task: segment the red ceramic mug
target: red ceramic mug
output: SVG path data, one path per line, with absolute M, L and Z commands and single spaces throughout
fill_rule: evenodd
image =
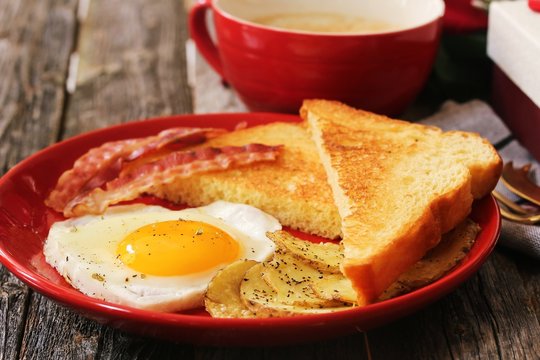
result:
M 444 10 L 444 0 L 264 0 L 200 0 L 190 12 L 189 24 L 191 35 L 201 53 L 216 72 L 232 85 L 244 103 L 253 111 L 297 112 L 303 99 L 316 98 L 339 100 L 356 107 L 380 113 L 394 115 L 403 111 L 414 99 L 424 84 L 432 67 L 439 41 Z M 357 29 L 353 26 L 343 29 L 344 24 L 356 24 L 368 20 L 383 29 Z M 208 26 L 206 12 L 212 10 L 217 43 L 213 42 Z M 297 27 L 292 30 L 285 26 Z M 272 19 L 278 21 L 269 24 Z

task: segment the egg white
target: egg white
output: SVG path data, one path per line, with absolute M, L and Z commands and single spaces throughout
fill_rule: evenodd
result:
M 132 205 L 112 207 L 101 216 L 88 215 L 55 223 L 51 227 L 43 249 L 46 261 L 51 265 L 74 287 L 86 295 L 118 304 L 140 308 L 166 312 L 172 312 L 195 308 L 202 305 L 204 293 L 212 277 L 226 264 L 203 272 L 179 276 L 157 276 L 140 273 L 124 265 L 117 255 L 118 244 L 129 234 L 144 225 L 164 221 L 181 219 L 205 222 L 219 228 L 227 233 L 240 244 L 242 252 L 239 258 L 263 261 L 269 258 L 275 250 L 275 244 L 264 234 L 282 229 L 280 223 L 273 217 L 252 206 L 218 201 L 207 206 L 175 211 L 158 206 Z

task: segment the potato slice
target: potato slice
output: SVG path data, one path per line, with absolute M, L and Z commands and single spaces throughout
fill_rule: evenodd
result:
M 250 318 L 255 316 L 244 303 L 240 297 L 240 283 L 243 281 L 245 273 L 258 263 L 252 260 L 239 260 L 229 265 L 217 273 L 210 283 L 205 296 L 205 308 L 211 316 L 222 318 Z
M 240 286 L 240 295 L 247 307 L 258 317 L 272 317 L 291 316 L 305 314 L 318 314 L 342 310 L 351 308 L 346 306 L 330 308 L 313 308 L 283 304 L 277 300 L 277 293 L 263 280 L 262 276 L 264 269 L 263 264 L 257 264 L 248 270 L 244 276 L 244 280 Z
M 279 231 L 271 233 L 267 233 L 267 236 L 274 241 L 280 250 L 289 254 L 315 268 L 322 271 L 339 274 L 340 272 L 340 265 L 344 258 L 343 248 L 339 245 L 334 243 L 322 243 L 318 244 L 296 238 L 290 234 L 284 231 Z
M 466 255 L 474 243 L 477 235 L 480 230 L 479 225 L 469 219 L 467 219 L 451 231 L 444 235 L 440 243 L 434 248 L 423 258 L 398 278 L 398 280 L 387 289 L 378 300 L 385 300 L 411 291 L 424 286 L 435 281 L 440 278 L 457 265 Z
M 390 286 L 381 296 L 379 300 L 386 300 L 412 291 L 435 281 L 443 276 L 461 261 L 466 255 L 473 244 L 480 229 L 478 225 L 471 220 L 467 219 L 453 230 L 444 235 L 439 245 L 434 248 L 422 259 L 406 272 L 399 277 L 397 281 Z M 321 279 L 317 279 L 312 282 L 311 286 L 316 296 L 328 300 L 332 299 L 346 303 L 355 303 L 356 299 L 356 295 L 349 280 L 340 274 L 334 274 L 332 275 L 326 275 Z
M 356 295 L 349 280 L 339 273 L 339 266 L 342 256 L 341 248 L 336 244 L 322 245 L 312 244 L 293 237 L 287 233 L 277 232 L 268 235 L 276 242 L 278 249 L 271 261 L 264 263 L 257 263 L 253 261 L 241 261 L 233 263 L 223 270 L 212 280 L 205 298 L 205 305 L 211 315 L 217 317 L 266 317 L 291 316 L 305 314 L 317 314 L 348 309 L 355 305 Z M 480 227 L 468 219 L 443 237 L 439 245 L 433 249 L 421 260 L 405 273 L 383 294 L 379 300 L 384 300 L 406 293 L 435 281 L 449 271 L 464 258 L 475 240 Z
M 356 293 L 352 287 L 351 281 L 341 274 L 329 274 L 323 277 L 325 278 L 315 280 L 311 285 L 315 295 L 323 299 L 332 300 L 350 304 L 356 304 Z
M 312 267 L 299 260 L 287 253 L 276 252 L 271 262 L 263 263 L 263 272 L 262 277 L 266 282 L 276 293 L 276 301 L 287 305 L 291 305 L 314 308 L 342 306 L 343 304 L 337 301 L 332 298 L 328 299 L 316 296 L 311 286 L 314 280 L 323 279 L 325 274 L 323 272 Z

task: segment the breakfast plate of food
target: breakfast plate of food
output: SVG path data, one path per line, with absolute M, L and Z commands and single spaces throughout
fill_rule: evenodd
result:
M 270 345 L 322 339 L 380 326 L 423 308 L 455 289 L 478 270 L 496 244 L 500 225 L 498 207 L 490 194 L 501 171 L 501 160 L 491 145 L 477 135 L 458 131 L 449 132 L 379 116 L 330 101 L 305 101 L 300 116 L 266 113 L 186 115 L 138 121 L 89 132 L 48 147 L 15 166 L 0 179 L 0 262 L 34 290 L 96 321 L 131 332 L 183 342 L 237 345 Z

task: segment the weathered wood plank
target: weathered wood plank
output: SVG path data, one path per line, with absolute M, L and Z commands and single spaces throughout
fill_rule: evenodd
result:
M 90 4 L 87 17 L 81 22 L 78 43 L 80 61 L 75 92 L 68 99 L 62 137 L 68 137 L 84 131 L 134 119 L 191 111 L 191 98 L 185 77 L 184 58 L 184 44 L 186 39 L 185 16 L 181 3 L 173 0 L 147 1 L 94 0 Z M 32 296 L 28 312 L 28 318 L 22 344 L 21 358 L 39 358 L 63 359 L 68 358 L 146 358 L 166 354 L 175 354 L 179 351 L 189 351 L 189 347 L 181 347 L 167 343 L 161 347 L 160 342 L 129 336 L 99 325 L 57 305 L 51 301 L 38 295 Z
M 0 1 L 0 175 L 25 157 L 55 141 L 58 136 L 64 100 L 64 79 L 74 39 L 75 14 L 76 0 L 26 0 L 24 1 Z M 15 359 L 18 355 L 24 327 L 24 322 L 30 290 L 0 265 L 0 359 Z
M 368 336 L 373 358 L 392 358 L 409 359 L 426 358 L 449 359 L 473 358 L 484 359 L 527 359 L 539 358 L 540 346 L 536 336 L 540 331 L 540 327 L 537 316 L 526 306 L 530 301 L 530 296 L 513 261 L 502 251 L 496 251 L 484 265 L 480 272 L 455 292 L 437 303 L 415 315 L 381 329 L 369 332 Z M 391 340 L 392 346 L 388 345 Z
M 236 359 L 261 359 L 302 360 L 351 359 L 360 360 L 369 359 L 366 347 L 363 333 L 359 333 L 339 338 L 312 343 L 287 346 L 271 347 L 242 348 L 202 347 L 196 348 L 195 359 L 211 359 L 215 360 Z
M 20 359 L 88 359 L 94 357 L 98 348 L 101 326 L 59 306 L 51 300 L 33 292 L 31 296 L 24 335 L 20 352 Z
M 281 359 L 286 360 L 319 359 L 323 360 L 334 358 L 339 354 L 339 359 L 355 359 L 359 360 L 368 359 L 363 333 L 359 333 L 341 338 L 312 343 L 291 346 L 273 347 L 259 347 L 255 348 L 249 347 L 216 347 L 194 346 L 146 339 L 137 337 L 105 327 L 99 354 L 99 359 L 180 359 L 247 359 Z
M 196 50 L 194 42 L 190 41 L 187 47 L 187 67 L 193 94 L 193 112 L 197 114 L 214 113 L 247 112 L 246 107 L 237 96 L 233 88 L 225 86 L 220 76 L 215 73 L 199 52 Z
M 91 2 L 87 17 L 81 27 L 78 50 L 80 60 L 75 93 L 70 97 L 64 133 L 66 137 L 88 130 L 126 121 L 156 116 L 191 112 L 192 108 L 190 88 L 187 84 L 185 64 L 185 43 L 187 35 L 185 14 L 181 2 L 172 0 L 150 1 L 111 1 L 95 0 Z
M 22 334 L 24 326 L 24 316 L 26 312 L 27 300 L 29 293 L 28 288 L 12 275 L 4 268 L 0 266 L 0 359 L 15 359 L 18 353 Z
M 156 340 L 141 338 L 108 328 L 105 328 L 102 337 L 101 346 L 98 359 L 103 360 L 119 360 L 123 359 L 127 360 L 136 359 L 158 359 L 162 360 L 173 359 L 195 359 L 192 345 L 178 344 Z
M 73 45 L 75 24 L 74 15 L 76 0 L 67 0 L 29 1 L 8 1 L 0 2 L 0 72 L 2 76 L 0 87 L 0 159 L 2 170 L 5 171 L 23 158 L 57 140 L 64 100 L 64 81 L 69 55 Z
M 512 262 L 516 264 L 518 270 L 523 281 L 525 291 L 524 308 L 530 313 L 535 315 L 538 322 L 540 322 L 540 262 L 534 258 L 524 256 L 521 254 L 515 253 L 508 250 L 506 254 Z M 540 358 L 540 353 L 536 353 L 536 358 Z M 535 345 L 538 352 L 538 339 Z

